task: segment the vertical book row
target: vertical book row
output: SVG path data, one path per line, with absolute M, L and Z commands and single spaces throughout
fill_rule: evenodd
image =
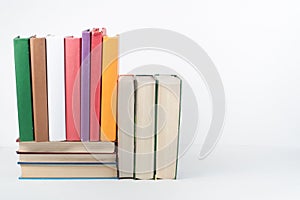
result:
M 119 77 L 118 92 L 118 115 L 117 119 L 118 125 L 118 162 L 119 178 L 152 179 L 172 179 L 176 178 L 178 150 L 180 119 L 181 95 L 181 79 L 175 75 L 135 75 L 122 75 Z
M 82 32 L 82 37 L 61 37 L 55 36 L 22 38 L 18 37 L 14 39 L 14 52 L 18 107 L 19 131 L 19 141 L 34 141 L 38 142 L 53 141 L 116 141 L 116 93 L 118 74 L 118 50 L 119 36 L 107 37 L 105 29 L 94 28 L 90 30 L 86 30 Z

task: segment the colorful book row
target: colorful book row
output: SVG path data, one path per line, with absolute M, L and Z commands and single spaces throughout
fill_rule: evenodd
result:
M 52 141 L 116 141 L 116 93 L 118 74 L 118 52 L 119 36 L 107 37 L 105 29 L 95 28 L 91 30 L 86 30 L 82 32 L 82 37 L 61 37 L 55 36 L 22 38 L 18 37 L 14 39 L 14 52 L 18 108 L 19 136 L 19 141 L 35 141 L 39 142 Z

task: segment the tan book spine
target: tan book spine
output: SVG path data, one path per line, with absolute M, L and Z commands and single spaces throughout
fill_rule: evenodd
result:
M 46 66 L 46 38 L 41 38 L 31 37 L 30 40 L 30 46 L 31 68 L 32 89 L 33 109 L 34 127 L 35 141 L 39 142 L 44 141 L 48 141 L 48 118 L 47 95 L 47 89 Z

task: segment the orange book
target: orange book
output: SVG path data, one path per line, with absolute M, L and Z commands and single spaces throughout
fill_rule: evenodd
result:
M 102 82 L 101 87 L 102 85 L 101 94 L 101 120 L 100 141 L 116 141 L 116 117 L 117 91 L 118 69 L 118 54 L 119 38 L 118 36 L 112 37 L 103 36 L 103 40 L 102 69 Z
M 66 103 L 65 107 L 66 109 L 66 137 L 67 141 L 80 141 L 80 77 L 81 55 L 81 38 L 67 37 L 65 39 L 65 91 L 66 95 L 65 99 Z

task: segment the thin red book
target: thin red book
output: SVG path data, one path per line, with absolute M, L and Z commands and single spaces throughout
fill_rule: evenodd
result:
M 100 127 L 100 105 L 101 97 L 100 99 L 101 89 L 101 83 L 102 61 L 102 42 L 103 36 L 106 32 L 104 28 L 103 27 L 101 31 L 97 28 L 94 28 L 91 32 L 91 63 L 90 86 L 90 141 L 99 141 L 100 139 L 100 133 L 99 135 Z
M 81 38 L 76 38 L 71 36 L 65 38 L 65 78 L 65 86 L 66 98 L 65 96 L 66 104 L 66 141 L 80 141 L 80 77 L 81 55 Z

